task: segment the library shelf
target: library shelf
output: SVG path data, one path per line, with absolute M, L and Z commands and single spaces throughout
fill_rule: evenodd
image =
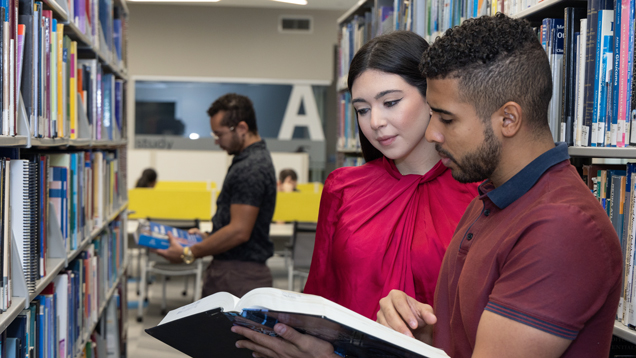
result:
M 98 321 L 91 323 L 89 330 L 85 330 L 82 335 L 82 340 L 83 341 L 79 342 L 78 351 L 74 353 L 74 358 L 82 358 L 82 349 L 89 340 L 92 332 L 94 331 L 109 301 L 112 297 L 117 287 L 121 281 L 127 268 L 128 263 L 127 258 L 122 266 L 114 283 L 109 289 L 104 299 L 100 304 L 100 307 L 97 315 Z
M 621 338 L 634 344 L 636 344 L 636 331 L 631 329 L 630 329 L 621 323 L 617 321 L 615 321 L 614 325 L 613 334 Z
M 11 322 L 24 310 L 25 306 L 26 299 L 23 297 L 12 297 L 11 301 L 11 305 L 8 310 L 0 314 L 0 332 L 4 332 Z
M 67 11 L 62 8 L 55 0 L 43 0 L 43 3 L 55 13 L 55 18 L 65 23 L 68 22 L 68 15 Z
M 53 280 L 57 275 L 65 266 L 65 259 L 61 258 L 54 258 L 46 257 L 46 275 L 38 280 L 36 282 L 36 287 L 34 292 L 29 293 L 29 302 L 33 301 Z
M 0 147 L 23 147 L 27 145 L 28 141 L 27 137 L 23 136 L 0 136 Z
M 31 140 L 30 147 L 61 147 L 65 146 L 80 147 L 107 147 L 109 148 L 123 146 L 127 144 L 127 139 L 109 141 L 107 140 L 97 140 L 81 138 L 77 139 L 59 138 L 30 138 Z M 24 141 L 20 141 L 23 146 L 27 146 L 26 137 L 7 137 L 10 138 L 24 138 Z M 0 137 L 0 145 L 3 145 L 2 138 L 6 137 Z
M 128 202 L 123 203 L 114 213 L 110 215 L 108 219 L 98 227 L 92 230 L 89 236 L 87 237 L 79 244 L 77 249 L 72 251 L 68 254 L 67 261 L 70 262 L 77 257 L 77 255 L 85 249 L 99 234 L 127 208 Z
M 618 148 L 596 147 L 569 147 L 568 150 L 570 156 L 575 157 L 602 158 L 610 158 L 625 159 L 636 158 L 636 148 Z
M 363 12 L 363 7 L 369 3 L 369 1 L 367 0 L 360 0 L 336 20 L 338 25 L 345 21 L 351 16 L 355 14 L 360 11 Z
M 564 12 L 563 11 L 564 8 L 570 6 L 583 7 L 583 4 L 586 8 L 587 0 L 544 0 L 524 10 L 509 16 L 513 18 L 523 18 L 528 20 L 531 22 L 540 22 L 543 18 L 560 16 L 558 17 L 563 17 Z

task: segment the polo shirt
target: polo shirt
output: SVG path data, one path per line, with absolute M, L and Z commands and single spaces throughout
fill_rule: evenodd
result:
M 482 314 L 486 310 L 549 333 L 573 341 L 562 357 L 606 357 L 609 352 L 614 322 L 620 295 L 622 266 L 621 249 L 617 235 L 607 215 L 570 163 L 566 145 L 561 143 L 537 158 L 504 184 L 497 188 L 488 180 L 479 187 L 479 196 L 472 201 L 459 223 L 443 261 L 435 296 L 435 313 L 438 319 L 434 334 L 435 345 L 443 349 L 453 358 L 470 357 L 474 349 L 478 325 Z
M 241 204 L 254 206 L 260 208 L 250 237 L 248 241 L 225 252 L 213 256 L 217 260 L 228 260 L 249 261 L 263 263 L 273 255 L 273 245 L 269 238 L 269 231 L 275 207 L 277 187 L 276 176 L 270 153 L 267 148 L 265 142 L 262 140 L 249 146 L 233 158 L 232 164 L 229 168 L 216 204 L 218 209 L 212 219 L 213 233 L 231 222 L 230 210 L 231 204 Z

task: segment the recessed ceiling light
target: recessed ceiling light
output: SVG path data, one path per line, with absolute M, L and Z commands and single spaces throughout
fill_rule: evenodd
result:
M 307 0 L 272 0 L 275 1 L 285 3 L 300 5 L 307 5 Z

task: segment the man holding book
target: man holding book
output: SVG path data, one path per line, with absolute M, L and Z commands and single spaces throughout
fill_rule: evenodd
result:
M 427 140 L 434 143 L 443 161 L 452 171 L 453 177 L 460 182 L 475 182 L 487 179 L 480 187 L 480 196 L 471 203 L 460 221 L 443 261 L 436 290 L 434 309 L 394 290 L 381 301 L 377 321 L 409 336 L 431 343 L 453 357 L 600 357 L 608 355 L 621 286 L 622 260 L 618 238 L 607 216 L 570 163 L 566 144 L 554 144 L 546 118 L 552 91 L 552 79 L 547 57 L 530 25 L 524 21 L 499 15 L 469 20 L 445 33 L 423 55 L 422 68 L 428 82 L 427 100 L 432 110 L 432 118 L 426 133 Z M 283 339 L 268 337 L 241 327 L 231 329 L 249 339 L 237 342 L 237 346 L 255 351 L 257 356 L 289 357 L 336 356 L 325 343 L 278 323 L 274 329 Z
M 228 292 L 240 297 L 256 287 L 272 287 L 272 275 L 265 262 L 273 253 L 273 245 L 269 238 L 269 229 L 275 208 L 277 187 L 276 175 L 269 151 L 258 133 L 254 108 L 250 99 L 241 95 L 230 93 L 221 97 L 214 102 L 208 111 L 213 135 L 220 147 L 234 157 L 223 183 L 222 189 L 217 200 L 217 210 L 212 219 L 213 231 L 208 234 L 202 234 L 203 241 L 188 247 L 181 247 L 172 236 L 170 248 L 156 251 L 173 263 L 191 263 L 197 258 L 212 255 L 214 259 L 207 268 L 203 289 L 203 297 L 222 291 Z M 198 229 L 190 229 L 192 233 L 198 233 Z

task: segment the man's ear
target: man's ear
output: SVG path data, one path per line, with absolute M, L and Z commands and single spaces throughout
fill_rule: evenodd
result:
M 521 106 L 515 102 L 511 101 L 504 104 L 500 109 L 495 112 L 495 116 L 498 117 L 495 122 L 498 127 L 499 125 L 499 131 L 503 137 L 514 137 L 520 130 L 523 123 L 523 118 Z
M 240 121 L 236 126 L 235 131 L 239 134 L 246 134 L 249 130 L 249 128 L 246 122 L 244 121 Z

